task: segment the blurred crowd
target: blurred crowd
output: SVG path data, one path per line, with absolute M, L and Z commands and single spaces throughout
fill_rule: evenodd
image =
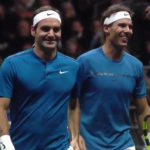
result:
M 18 52 L 31 47 L 34 43 L 33 39 L 30 34 L 30 27 L 32 23 L 32 19 L 34 10 L 41 6 L 47 5 L 51 5 L 57 8 L 61 12 L 62 22 L 62 37 L 60 45 L 61 46 L 60 51 L 70 56 L 75 58 L 81 54 L 92 49 L 97 47 L 101 45 L 101 26 L 100 21 L 101 15 L 104 10 L 111 5 L 118 4 L 120 3 L 131 8 L 134 12 L 133 21 L 133 30 L 134 32 L 129 44 L 128 50 L 131 54 L 135 56 L 143 62 L 144 66 L 150 66 L 150 0 L 1 0 L 0 3 L 0 61 L 2 62 L 4 58 L 11 54 Z
M 100 18 L 103 11 L 109 6 L 114 4 L 121 3 L 131 8 L 135 13 L 133 18 L 134 32 L 133 36 L 129 45 L 129 52 L 136 56 L 142 61 L 145 66 L 150 64 L 149 56 L 150 58 L 150 0 L 96 0 L 6 0 L 1 0 L 0 3 L 0 50 L 0 55 L 2 60 L 7 56 L 14 53 L 25 49 L 32 46 L 33 42 L 33 39 L 30 34 L 30 26 L 32 23 L 33 11 L 37 8 L 44 5 L 51 5 L 55 7 L 60 10 L 62 17 L 62 30 L 61 51 L 75 58 L 82 53 L 83 53 L 101 45 L 101 31 Z

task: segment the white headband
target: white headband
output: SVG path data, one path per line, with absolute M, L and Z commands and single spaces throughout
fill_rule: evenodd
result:
M 33 26 L 34 26 L 39 22 L 44 19 L 50 18 L 54 18 L 57 19 L 61 24 L 61 19 L 59 14 L 56 12 L 52 10 L 46 10 L 48 11 L 44 11 L 36 15 L 35 16 L 33 19 Z
M 131 18 L 130 14 L 126 11 L 121 11 L 114 13 L 109 17 L 105 18 L 104 23 L 104 25 L 108 25 L 120 19 L 124 19 L 125 18 L 131 19 Z

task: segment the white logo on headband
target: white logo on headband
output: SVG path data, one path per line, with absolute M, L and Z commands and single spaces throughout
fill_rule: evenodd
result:
M 129 13 L 125 11 L 121 11 L 114 13 L 109 17 L 108 17 L 104 20 L 104 24 L 108 25 L 120 19 L 125 19 L 126 18 L 131 19 L 131 17 Z
M 49 11 L 44 11 L 36 15 L 35 16 L 33 19 L 33 26 L 34 26 L 39 22 L 44 19 L 50 18 L 54 18 L 57 19 L 61 24 L 61 19 L 59 14 L 56 12 L 52 10 L 47 10 Z

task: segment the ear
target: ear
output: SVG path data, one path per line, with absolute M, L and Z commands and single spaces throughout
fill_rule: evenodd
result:
M 35 29 L 33 25 L 31 27 L 31 34 L 34 38 L 35 36 Z
M 111 28 L 107 25 L 103 25 L 103 27 L 104 33 L 108 35 L 109 33 L 109 28 Z

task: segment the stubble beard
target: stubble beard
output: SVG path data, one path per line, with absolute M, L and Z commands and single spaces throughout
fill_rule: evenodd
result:
M 43 51 L 47 53 L 48 52 L 53 51 L 57 49 L 57 48 L 56 44 L 55 46 L 51 46 L 46 43 L 46 41 L 41 40 L 39 41 L 38 42 L 39 48 Z

